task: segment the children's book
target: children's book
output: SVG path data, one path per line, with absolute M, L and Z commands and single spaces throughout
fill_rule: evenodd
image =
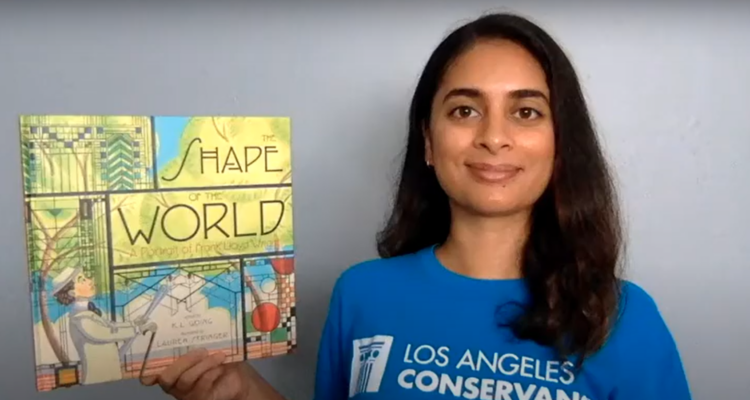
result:
M 296 347 L 295 282 L 292 198 L 291 127 L 289 118 L 273 117 L 177 116 L 27 115 L 20 117 L 24 205 L 37 389 L 41 391 L 154 375 L 193 348 L 225 353 L 229 362 L 288 354 Z

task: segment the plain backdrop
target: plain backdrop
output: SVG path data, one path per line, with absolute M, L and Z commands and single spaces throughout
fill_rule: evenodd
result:
M 9 400 L 164 399 L 159 390 L 128 381 L 35 394 L 29 294 L 24 252 L 18 115 L 23 113 L 82 114 L 230 114 L 291 116 L 292 123 L 299 314 L 299 349 L 295 355 L 252 363 L 290 399 L 309 399 L 312 392 L 317 344 L 334 278 L 351 264 L 375 256 L 374 237 L 387 211 L 392 181 L 404 141 L 408 101 L 419 73 L 430 52 L 448 30 L 488 10 L 517 11 L 537 21 L 559 39 L 576 64 L 600 132 L 617 173 L 628 224 L 628 277 L 646 288 L 657 301 L 681 349 L 696 400 L 746 398 L 750 390 L 750 292 L 747 287 L 750 276 L 750 126 L 750 5 L 731 2 L 567 2 L 391 1 L 287 2 L 165 1 L 24 1 L 0 4 L 0 206 L 4 215 L 0 232 L 0 398 Z

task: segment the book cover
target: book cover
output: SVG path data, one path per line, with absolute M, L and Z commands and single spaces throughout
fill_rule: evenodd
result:
M 291 127 L 289 118 L 278 117 L 43 115 L 20 116 L 24 203 L 37 391 L 127 379 L 156 373 L 190 350 L 199 347 L 226 354 L 229 362 L 288 354 L 296 347 L 295 284 L 292 196 Z

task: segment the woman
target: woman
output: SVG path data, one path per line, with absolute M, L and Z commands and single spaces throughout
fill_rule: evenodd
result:
M 412 100 L 407 148 L 393 213 L 377 244 L 382 258 L 350 267 L 336 282 L 319 351 L 315 396 L 316 400 L 365 399 L 594 399 L 682 400 L 691 398 L 676 344 L 650 296 L 635 284 L 618 279 L 621 247 L 621 230 L 612 180 L 594 132 L 574 69 L 562 50 L 543 30 L 521 17 L 496 13 L 478 19 L 456 30 L 439 45 L 426 65 Z M 178 399 L 279 399 L 283 398 L 246 363 L 219 366 L 221 358 L 194 351 L 145 384 L 157 384 Z M 370 295 L 372 286 L 380 295 Z

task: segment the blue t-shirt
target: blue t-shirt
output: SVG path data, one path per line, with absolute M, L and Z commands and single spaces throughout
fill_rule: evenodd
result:
M 558 362 L 551 349 L 514 338 L 508 328 L 497 327 L 497 306 L 527 299 L 523 280 L 479 280 L 457 274 L 443 267 L 431 247 L 411 255 L 367 261 L 350 268 L 341 275 L 335 285 L 319 351 L 315 393 L 315 400 L 372 399 L 392 400 L 407 399 L 550 400 L 686 400 L 691 398 L 686 377 L 676 345 L 652 298 L 641 288 L 630 282 L 625 282 L 621 317 L 607 344 L 585 363 L 582 370 L 576 371 L 571 364 Z

